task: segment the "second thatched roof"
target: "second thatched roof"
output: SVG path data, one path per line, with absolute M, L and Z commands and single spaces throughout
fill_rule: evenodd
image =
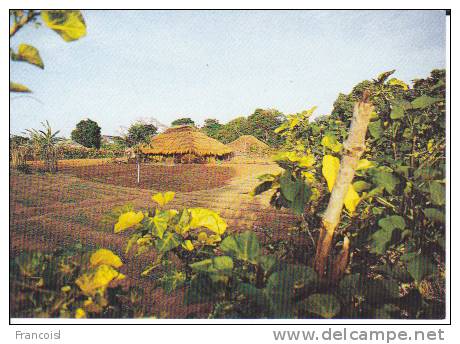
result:
M 180 126 L 176 127 L 170 128 L 164 132 L 152 138 L 150 144 L 141 148 L 142 153 L 147 154 L 164 155 L 193 154 L 197 156 L 224 156 L 232 153 L 232 149 L 214 139 L 209 137 L 194 127 L 190 126 Z
M 267 144 L 261 141 L 255 137 L 251 135 L 243 135 L 237 139 L 227 145 L 227 146 L 231 148 L 234 152 L 242 154 L 258 153 L 262 153 L 266 152 L 271 149 Z

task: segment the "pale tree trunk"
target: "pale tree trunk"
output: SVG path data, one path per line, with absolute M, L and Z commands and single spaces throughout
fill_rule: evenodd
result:
M 363 100 L 355 104 L 350 128 L 348 137 L 343 146 L 343 152 L 339 170 L 335 183 L 333 187 L 327 208 L 323 216 L 322 223 L 318 240 L 315 261 L 315 269 L 320 277 L 325 278 L 327 261 L 330 254 L 334 233 L 339 223 L 345 197 L 352 182 L 357 164 L 365 149 L 365 138 L 371 114 L 373 110 L 373 105 L 367 102 L 368 92 L 364 93 Z M 332 280 L 338 280 L 343 273 L 348 263 L 349 247 L 349 241 L 346 237 L 341 254 L 337 259 L 331 272 L 333 276 L 331 276 Z

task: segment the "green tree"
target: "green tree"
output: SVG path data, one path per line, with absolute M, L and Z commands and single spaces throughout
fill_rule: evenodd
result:
M 257 138 L 262 141 L 273 147 L 279 146 L 283 141 L 282 137 L 278 134 L 273 131 L 280 126 L 283 121 L 285 120 L 285 116 L 279 111 L 275 109 L 256 109 L 247 119 L 249 133 Z
M 250 130 L 249 128 L 248 121 L 245 117 L 241 116 L 234 119 L 228 122 L 227 124 L 223 125 L 219 131 L 219 140 L 224 143 L 229 143 L 235 140 L 240 136 L 250 134 Z
M 77 124 L 75 129 L 72 131 L 71 136 L 72 140 L 86 147 L 91 148 L 95 148 L 99 149 L 101 144 L 101 129 L 98 124 L 90 119 L 85 119 L 87 120 L 82 120 Z
M 202 130 L 206 135 L 215 139 L 219 139 L 219 133 L 222 126 L 217 119 L 205 119 L 203 127 L 201 128 Z
M 180 118 L 175 120 L 170 124 L 173 126 L 186 125 L 190 125 L 195 126 L 195 122 L 190 118 Z
M 130 146 L 141 143 L 149 143 L 152 136 L 157 135 L 157 127 L 152 124 L 147 124 L 139 122 L 133 124 L 129 127 L 127 137 L 127 141 Z
M 57 33 L 67 42 L 76 40 L 86 35 L 86 24 L 80 11 L 76 10 L 45 10 L 41 11 L 33 10 L 10 10 L 10 39 L 21 29 L 28 24 L 35 24 L 36 27 L 40 27 L 43 24 Z M 10 59 L 13 61 L 19 61 L 28 63 L 44 69 L 44 65 L 38 49 L 33 46 L 24 43 L 20 43 L 16 52 L 10 47 Z M 30 93 L 32 91 L 26 86 L 19 83 L 10 81 L 10 92 Z

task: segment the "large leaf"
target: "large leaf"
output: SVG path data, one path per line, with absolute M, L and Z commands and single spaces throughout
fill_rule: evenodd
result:
M 176 210 L 161 210 L 157 209 L 153 218 L 153 222 L 155 226 L 155 229 L 152 234 L 156 235 L 158 238 L 162 239 L 164 233 L 168 227 L 169 223 L 174 216 L 178 214 Z
M 325 178 L 326 179 L 329 191 L 332 191 L 332 189 L 335 183 L 335 181 L 337 177 L 340 166 L 340 161 L 338 158 L 331 155 L 325 155 L 323 158 L 322 169 L 322 173 Z
M 120 215 L 117 223 L 115 224 L 114 229 L 114 233 L 117 233 L 137 225 L 144 219 L 144 214 L 140 211 L 138 212 L 130 211 Z
M 404 115 L 404 110 L 401 106 L 395 105 L 393 107 L 392 105 L 392 110 L 390 114 L 390 118 L 393 119 L 399 119 L 403 117 Z
M 373 233 L 371 237 L 373 242 L 371 251 L 378 254 L 382 254 L 385 253 L 387 247 L 392 238 L 393 232 L 396 228 L 402 230 L 405 228 L 405 223 L 404 219 L 400 216 L 395 215 L 393 216 L 389 216 L 385 218 L 379 220 L 378 224 L 382 228 Z
M 185 293 L 184 297 L 184 301 L 186 305 L 195 304 L 210 302 L 216 300 L 222 292 L 222 287 L 218 284 L 213 282 L 210 277 L 206 274 L 201 273 L 196 275 L 192 277 L 190 284 Z
M 430 258 L 424 255 L 417 255 L 407 263 L 407 270 L 412 277 L 413 277 L 415 281 L 420 282 L 423 278 L 428 276 L 432 274 L 436 271 L 436 267 Z
M 368 128 L 370 133 L 373 138 L 378 139 L 382 136 L 383 132 L 383 129 L 381 125 L 381 120 L 376 120 L 378 121 L 371 122 L 369 123 Z
M 38 67 L 42 69 L 44 68 L 44 65 L 38 50 L 34 47 L 30 45 L 24 44 L 20 44 L 18 48 L 18 52 L 11 55 L 13 61 L 22 61 L 27 62 Z
M 174 199 L 175 193 L 176 192 L 167 191 L 169 192 L 163 193 L 158 193 L 152 196 L 152 200 L 153 200 L 158 203 L 159 206 L 163 206 L 165 205 Z
M 399 293 L 399 286 L 397 282 L 392 279 L 384 279 L 382 280 L 369 280 L 365 283 L 366 289 L 367 301 L 372 304 L 379 304 L 384 303 L 389 300 L 399 298 L 400 294 Z
M 434 208 L 426 208 L 428 209 L 424 209 L 423 211 L 426 217 L 434 222 L 440 223 L 444 223 L 445 221 L 445 216 L 444 212 Z
M 440 182 L 436 181 L 431 181 L 429 184 L 430 197 L 433 204 L 437 205 L 441 205 L 445 204 L 445 187 Z
M 171 250 L 180 245 L 180 237 L 175 233 L 170 232 L 166 232 L 162 239 L 157 239 L 156 243 L 156 247 L 157 249 L 160 253 L 164 253 Z
M 198 272 L 203 272 L 211 274 L 219 274 L 230 275 L 233 269 L 233 261 L 231 257 L 227 256 L 219 256 L 203 260 L 189 265 L 194 270 Z
M 175 270 L 171 270 L 171 271 L 166 272 L 159 280 L 161 286 L 166 293 L 169 294 L 181 287 L 185 284 L 186 280 L 186 276 L 184 272 L 179 271 Z
M 120 280 L 126 277 L 112 267 L 104 264 L 105 265 L 99 265 L 93 272 L 86 273 L 78 277 L 75 281 L 77 285 L 82 291 L 85 294 L 89 296 L 94 296 L 98 292 L 104 291 L 108 285 L 112 280 Z
M 281 176 L 280 181 L 280 188 L 283 195 L 286 199 L 292 202 L 297 194 L 299 190 L 300 185 L 291 179 L 291 172 L 288 170 Z
M 207 228 L 212 231 L 219 235 L 225 233 L 227 227 L 227 223 L 214 211 L 202 208 L 190 208 L 189 210 L 191 215 L 190 228 L 193 229 L 203 227 Z
M 232 235 L 225 238 L 220 245 L 220 249 L 225 253 L 234 256 L 235 258 L 250 262 L 256 264 L 260 249 L 258 240 L 256 234 L 252 231 L 247 231 L 236 235 Z
M 383 187 L 387 192 L 391 194 L 399 183 L 399 179 L 394 175 L 390 172 L 384 171 L 376 171 L 373 175 L 373 180 L 376 185 L 379 186 Z
M 90 262 L 93 267 L 104 264 L 117 268 L 121 267 L 123 264 L 120 258 L 120 257 L 115 254 L 110 250 L 102 248 L 92 254 L 90 258 Z
M 280 317 L 291 317 L 295 300 L 296 291 L 301 290 L 307 291 L 312 289 L 317 282 L 317 276 L 314 270 L 309 267 L 294 265 L 287 265 L 282 270 L 274 272 L 269 276 L 266 287 L 266 292 L 275 310 L 275 316 Z
M 439 102 L 443 100 L 442 98 L 434 98 L 429 96 L 423 95 L 422 95 L 411 102 L 413 108 L 416 109 L 423 109 L 428 107 L 435 103 Z
M 327 319 L 332 318 L 337 315 L 340 311 L 340 303 L 334 295 L 330 294 L 311 294 L 305 301 L 306 308 L 309 313 L 315 314 Z
M 25 93 L 31 93 L 32 91 L 27 87 L 21 84 L 13 82 L 10 81 L 9 88 L 10 92 Z
M 86 25 L 82 15 L 79 10 L 42 10 L 41 13 L 41 17 L 46 26 L 50 28 L 60 35 L 64 40 L 68 42 L 76 40 L 86 35 Z

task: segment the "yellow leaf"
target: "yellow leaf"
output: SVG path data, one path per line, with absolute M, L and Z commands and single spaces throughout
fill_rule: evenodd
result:
M 300 167 L 304 167 L 307 168 L 313 166 L 315 162 L 315 159 L 313 155 L 309 154 L 310 155 L 303 156 L 299 159 L 298 164 Z
M 211 235 L 207 238 L 206 243 L 208 245 L 212 245 L 216 244 L 216 243 L 221 241 L 221 237 L 218 235 Z
M 46 26 L 47 26 L 59 34 L 64 40 L 68 42 L 76 40 L 86 35 L 86 25 L 82 15 L 80 11 L 76 10 L 42 10 L 41 15 L 42 19 Z
M 294 117 L 290 122 L 290 129 L 292 129 L 296 126 L 297 126 L 300 120 L 298 119 L 300 118 Z
M 427 149 L 429 153 L 432 153 L 433 151 L 434 139 L 430 139 L 427 144 Z
M 360 159 L 358 163 L 356 169 L 357 170 L 362 170 L 370 168 L 375 167 L 375 164 L 372 162 L 366 159 Z
M 83 304 L 85 305 L 83 306 L 88 306 L 93 304 L 93 301 L 91 297 L 90 297 L 86 300 L 85 300 Z
M 192 251 L 194 248 L 194 246 L 190 240 L 186 240 L 183 244 L 182 242 L 182 247 L 187 250 L 190 251 Z
M 341 150 L 342 146 L 342 144 L 338 142 L 335 136 L 330 134 L 328 135 L 326 135 L 322 138 L 321 143 L 324 146 L 330 149 L 334 152 L 338 152 Z
M 361 199 L 359 195 L 355 190 L 352 185 L 350 185 L 344 200 L 344 204 L 346 208 L 350 213 L 354 212 Z
M 61 291 L 63 292 L 67 292 L 71 290 L 71 287 L 68 285 L 61 287 Z
M 313 174 L 313 173 L 305 171 L 302 172 L 302 176 L 304 176 L 307 181 L 311 184 L 315 182 L 315 178 Z
M 165 205 L 174 199 L 175 193 L 170 191 L 163 194 L 162 193 L 158 193 L 152 196 L 152 200 L 153 200 L 159 204 L 160 206 L 164 206 Z
M 98 265 L 104 264 L 117 268 L 121 267 L 123 264 L 120 258 L 120 257 L 115 254 L 110 250 L 106 249 L 99 249 L 91 255 L 90 262 L 92 264 L 90 265 L 94 267 Z
M 75 318 L 79 319 L 82 318 L 86 318 L 86 313 L 82 308 L 78 308 L 75 313 Z
M 109 283 L 115 279 L 120 280 L 126 277 L 122 274 L 121 274 L 116 270 L 112 267 L 108 265 L 99 265 L 97 269 L 92 272 L 83 274 L 77 278 L 75 282 L 85 295 L 93 296 L 99 291 L 104 292 Z
M 396 85 L 401 87 L 405 90 L 408 90 L 408 85 L 404 82 L 396 78 L 393 78 L 388 81 L 389 86 L 390 85 Z
M 14 60 L 20 61 L 24 61 L 39 67 L 39 68 L 43 69 L 44 65 L 39 53 L 39 52 L 35 47 L 25 44 L 20 44 L 18 48 L 18 53 L 14 55 Z
M 114 233 L 117 233 L 134 226 L 138 224 L 143 220 L 144 216 L 144 214 L 140 211 L 138 212 L 130 211 L 120 215 L 118 221 L 115 225 L 114 229 Z
M 200 232 L 198 235 L 198 241 L 202 242 L 206 242 L 208 238 L 207 233 L 205 232 Z
M 326 179 L 329 191 L 332 191 L 332 189 L 335 183 L 335 181 L 337 177 L 340 165 L 340 160 L 337 158 L 333 156 L 329 155 L 324 155 L 323 160 L 322 173 L 325 178 Z
M 227 225 L 225 221 L 215 212 L 207 209 L 201 208 L 192 208 L 189 209 L 192 220 L 190 222 L 190 228 L 193 229 L 204 227 L 220 235 L 226 231 Z

